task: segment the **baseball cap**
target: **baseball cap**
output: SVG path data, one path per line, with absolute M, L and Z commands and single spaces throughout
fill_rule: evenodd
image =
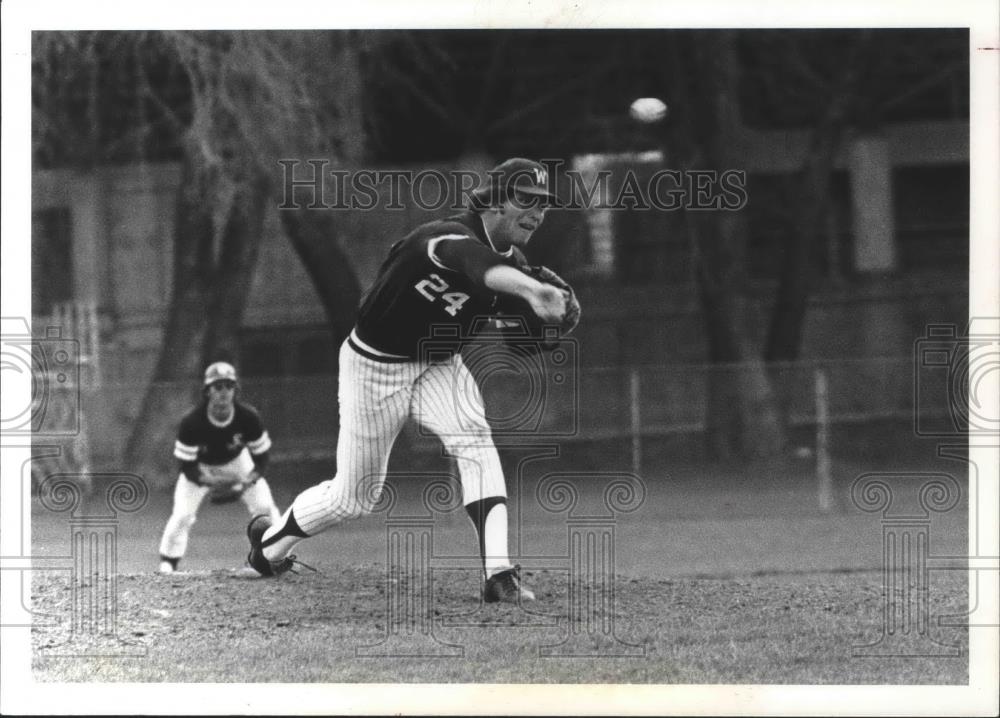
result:
M 546 199 L 551 206 L 562 206 L 558 198 L 548 187 L 548 169 L 539 162 L 523 158 L 511 158 L 498 165 L 488 172 L 488 178 L 485 184 L 472 192 L 473 196 L 480 204 L 495 205 L 504 201 L 512 194 L 542 197 Z
M 219 381 L 228 381 L 237 382 L 236 370 L 232 365 L 226 362 L 215 362 L 206 369 L 204 377 L 204 386 L 208 386 Z

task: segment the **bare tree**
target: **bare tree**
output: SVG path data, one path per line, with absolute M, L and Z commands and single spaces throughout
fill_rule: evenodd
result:
M 777 286 L 762 347 L 746 331 L 751 316 L 744 304 L 748 291 L 745 218 L 729 212 L 686 213 L 696 255 L 696 279 L 703 312 L 709 359 L 714 365 L 708 387 L 708 446 L 713 456 L 769 455 L 784 445 L 785 418 L 780 363 L 799 359 L 809 298 L 818 285 L 816 258 L 833 205 L 832 181 L 835 162 L 853 132 L 877 130 L 887 112 L 962 68 L 941 59 L 955 56 L 953 45 L 960 37 L 919 37 L 902 32 L 862 30 L 836 33 L 829 31 L 781 31 L 738 34 L 729 31 L 686 34 L 667 44 L 665 88 L 677 111 L 669 123 L 667 151 L 688 167 L 722 169 L 742 166 L 740 108 L 748 93 L 763 92 L 755 101 L 808 131 L 807 151 L 778 208 L 788 225 L 781 251 Z
M 334 166 L 356 166 L 367 158 L 368 140 L 363 118 L 365 103 L 362 64 L 366 55 L 377 54 L 381 41 L 380 35 L 352 33 L 306 33 L 297 35 L 290 51 L 300 72 L 305 92 L 318 103 L 313 115 L 321 123 L 300 145 L 299 152 L 308 152 L 308 158 L 327 159 Z M 351 213 L 316 210 L 302 205 L 290 210 L 284 206 L 296 203 L 283 196 L 279 215 L 285 233 L 311 279 L 324 310 L 334 346 L 339 346 L 351 330 L 361 294 L 361 288 L 349 257 L 339 241 L 344 234 L 356 228 L 358 218 Z
M 238 349 L 238 333 L 262 236 L 265 213 L 279 187 L 279 158 L 306 152 L 338 157 L 357 146 L 361 133 L 354 42 L 350 33 L 220 32 L 141 32 L 133 33 L 42 33 L 35 43 L 35 150 L 55 163 L 88 167 L 122 156 L 133 161 L 148 157 L 150 136 L 173 143 L 182 168 L 174 227 L 174 283 L 159 355 L 154 373 L 127 445 L 126 458 L 136 470 L 161 470 L 170 459 L 167 450 L 177 417 L 190 396 L 167 389 L 169 382 L 190 381 L 213 359 L 234 357 Z M 326 294 L 325 282 L 339 282 L 352 287 L 345 257 L 340 256 L 337 277 L 312 275 Z M 303 247 L 327 245 L 327 239 L 310 233 L 292 243 L 306 261 Z M 121 106 L 121 86 L 128 86 L 139 110 Z M 67 89 L 82 79 L 92 90 L 82 98 Z M 85 142 L 75 145 L 59 133 L 67 128 Z
M 812 52 L 813 36 L 789 31 L 742 36 L 731 31 L 580 36 L 580 48 L 600 44 L 592 58 L 542 73 L 529 98 L 514 92 L 512 77 L 529 76 L 513 32 L 497 31 L 465 39 L 479 54 L 471 71 L 449 33 L 254 32 L 172 33 L 36 33 L 33 136 L 35 156 L 43 162 L 88 168 L 104 162 L 168 156 L 181 161 L 183 179 L 178 198 L 174 292 L 154 381 L 190 380 L 209 359 L 233 352 L 263 226 L 262 210 L 274 196 L 278 158 L 323 157 L 342 167 L 360 163 L 381 140 L 370 87 L 380 86 L 398 114 L 407 103 L 434 117 L 456 137 L 460 166 L 484 170 L 492 163 L 487 151 L 493 139 L 544 127 L 547 112 L 560 118 L 551 138 L 567 134 L 567 121 L 578 117 L 580 133 L 598 121 L 610 95 L 644 89 L 638 75 L 655 77 L 673 109 L 664 143 L 669 158 L 683 168 L 741 168 L 742 91 L 748 67 L 739 54 L 750 44 L 772 59 L 752 67 L 759 77 L 770 77 L 771 103 L 800 111 L 801 126 L 813 128 L 810 148 L 789 206 L 795 208 L 769 329 L 762 347 L 748 327 L 747 225 L 740 212 L 687 212 L 685 221 L 696 248 L 697 283 L 710 362 L 709 442 L 715 456 L 772 454 L 784 444 L 784 430 L 765 362 L 797 358 L 812 280 L 810 260 L 829 201 L 833 160 L 853 126 L 877 126 L 881 114 L 949 71 L 926 44 L 879 42 L 880 63 L 870 62 L 872 39 L 857 33 L 843 46 Z M 282 211 L 281 223 L 321 297 L 335 340 L 349 331 L 360 289 L 339 239 L 351 230 L 349 214 L 302 209 Z M 151 389 L 130 441 L 130 455 L 139 464 L 158 453 L 177 411 Z M 896 81 L 898 67 L 924 67 L 905 85 Z M 136 88 L 123 104 L 117 85 Z M 879 70 L 890 55 L 894 70 Z
M 769 456 L 779 451 L 785 443 L 784 429 L 761 353 L 748 331 L 745 302 L 747 281 L 746 260 L 747 222 L 742 212 L 722 209 L 686 212 L 685 224 L 692 237 L 697 286 L 704 322 L 708 359 L 712 366 L 707 377 L 706 446 L 713 457 L 721 459 L 738 456 Z M 739 98 L 740 68 L 737 55 L 737 34 L 732 31 L 706 31 L 679 38 L 670 46 L 673 53 L 672 96 L 681 112 L 672 120 L 668 151 L 686 169 L 715 169 L 721 171 L 742 166 L 740 154 L 742 122 Z
M 173 395 L 157 391 L 156 383 L 191 377 L 209 361 L 236 352 L 238 331 L 261 237 L 264 208 L 276 197 L 279 159 L 301 152 L 323 153 L 337 160 L 361 153 L 362 142 L 356 48 L 349 33 L 231 33 L 204 35 L 174 34 L 169 37 L 193 84 L 194 110 L 187 136 L 186 164 L 194 171 L 190 189 L 182 188 L 179 218 L 187 211 L 197 218 L 198 187 L 217 178 L 231 185 L 232 200 L 221 229 L 222 248 L 213 264 L 203 250 L 196 268 L 186 256 L 193 240 L 202 250 L 217 240 L 205 222 L 190 228 L 197 239 L 176 236 L 175 247 L 177 285 L 155 378 L 129 445 L 129 458 L 137 465 L 165 443 L 163 415 L 177 417 L 161 405 Z M 326 310 L 335 339 L 343 332 L 345 305 L 354 308 L 358 287 L 346 256 L 337 252 L 333 234 L 315 231 L 314 212 L 306 219 L 283 216 L 285 229 L 309 273 Z M 203 325 L 202 342 L 190 344 L 186 357 L 172 349 L 177 339 L 182 341 Z M 185 273 L 192 271 L 197 279 L 184 280 Z M 220 202 L 214 209 L 227 211 Z
M 812 92 L 826 99 L 818 102 L 818 121 L 811 131 L 807 152 L 786 206 L 791 207 L 792 232 L 786 235 L 778 283 L 764 355 L 767 362 L 792 361 L 798 359 L 808 299 L 816 280 L 813 257 L 823 237 L 826 217 L 831 210 L 831 181 L 836 158 L 852 125 L 856 125 L 862 73 L 869 60 L 873 36 L 871 31 L 861 31 L 851 36 L 839 49 L 842 60 L 834 77 L 824 77 L 823 72 L 813 67 L 802 45 L 807 40 L 801 36 L 787 38 L 781 57 L 786 58 L 786 66 L 799 73 Z
M 607 55 L 598 54 L 571 68 L 562 65 L 563 59 L 552 54 L 550 44 L 563 41 L 559 33 L 521 30 L 468 31 L 386 32 L 379 35 L 379 51 L 371 54 L 365 72 L 384 99 L 386 114 L 399 116 L 412 108 L 445 129 L 452 140 L 447 148 L 459 167 L 485 172 L 498 158 L 490 154 L 506 140 L 533 135 L 536 128 L 559 116 L 561 130 L 571 130 L 565 125 L 566 107 L 586 106 L 587 100 L 618 65 L 613 55 L 618 46 L 607 46 Z M 379 147 L 391 142 L 377 122 L 371 129 L 373 144 Z M 582 124 L 588 119 L 585 112 L 576 112 L 575 121 Z M 544 63 L 539 63 L 539 46 L 546 47 Z

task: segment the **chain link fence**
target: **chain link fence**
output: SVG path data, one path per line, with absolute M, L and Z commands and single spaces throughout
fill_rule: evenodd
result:
M 670 365 L 605 368 L 580 368 L 569 359 L 556 367 L 550 354 L 481 372 L 479 377 L 490 422 L 498 441 L 555 442 L 630 439 L 634 443 L 650 437 L 700 433 L 706 430 L 712 381 L 726 375 L 729 380 L 761 368 L 747 365 Z M 909 357 L 808 361 L 764 366 L 774 403 L 788 427 L 807 427 L 817 422 L 817 376 L 822 372 L 826 382 L 825 414 L 831 424 L 889 419 L 912 423 L 920 413 L 947 414 L 950 399 L 945 388 L 921 394 L 918 407 L 913 360 Z M 325 374 L 295 377 L 241 379 L 240 396 L 259 409 L 274 441 L 275 460 L 325 459 L 335 456 L 338 426 L 337 376 Z M 82 435 L 93 455 L 107 462 L 118 463 L 148 387 L 141 385 L 106 384 L 79 391 L 80 414 L 86 431 Z M 192 407 L 200 398 L 197 381 L 156 385 L 155 391 L 188 394 Z M 58 390 L 54 388 L 48 399 L 66 415 L 65 402 L 56 402 Z M 455 411 L 463 411 L 464 401 L 456 401 Z

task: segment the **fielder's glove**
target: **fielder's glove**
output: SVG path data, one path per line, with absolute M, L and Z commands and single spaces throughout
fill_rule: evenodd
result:
M 217 484 L 212 486 L 209 495 L 209 499 L 210 503 L 217 505 L 227 504 L 240 499 L 244 492 L 260 478 L 259 475 L 252 474 L 244 480 L 238 480 L 233 482 Z
M 529 265 L 522 268 L 524 272 L 538 281 L 555 286 L 563 291 L 566 296 L 566 311 L 559 325 L 560 336 L 565 336 L 574 330 L 579 323 L 581 311 L 580 304 L 572 287 L 552 270 L 544 266 L 533 266 Z
M 238 500 L 243 494 L 248 486 L 240 481 L 239 483 L 221 485 L 213 488 L 209 495 L 210 503 L 218 505 L 227 504 Z

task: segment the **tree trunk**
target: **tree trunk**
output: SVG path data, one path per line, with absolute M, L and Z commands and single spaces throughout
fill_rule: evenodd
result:
M 292 246 L 298 255 L 309 275 L 326 314 L 334 345 L 337 349 L 353 328 L 361 295 L 359 283 L 350 261 L 337 240 L 340 228 L 332 212 L 304 209 L 281 211 L 281 221 Z
M 796 383 L 790 380 L 788 363 L 799 360 L 810 293 L 816 282 L 814 259 L 816 249 L 826 236 L 826 221 L 832 209 L 831 180 L 836 157 L 843 144 L 860 84 L 861 70 L 872 45 L 870 33 L 865 33 L 849 50 L 843 71 L 820 122 L 814 130 L 807 155 L 789 198 L 789 205 L 794 208 L 791 232 L 786 235 L 777 291 L 772 311 L 764 356 L 774 383 L 778 390 L 781 415 L 787 419 L 789 408 L 796 398 L 790 394 Z
M 781 451 L 785 444 L 785 432 L 765 365 L 746 333 L 745 311 L 740 296 L 732 290 L 735 271 L 731 249 L 739 220 L 734 216 L 720 221 L 706 221 L 700 229 L 690 228 L 698 233 L 697 242 L 702 249 L 697 260 L 696 276 L 706 332 L 710 368 L 706 380 L 706 447 L 712 459 L 757 458 L 771 456 Z
M 777 392 L 781 415 L 787 421 L 789 411 L 796 399 L 792 394 L 797 383 L 791 378 L 796 370 L 788 364 L 799 359 L 810 293 L 816 281 L 814 265 L 815 248 L 825 235 L 826 214 L 831 211 L 830 182 L 836 148 L 839 144 L 839 132 L 835 134 L 818 130 L 816 139 L 794 191 L 792 201 L 795 210 L 792 231 L 786 236 L 777 290 L 771 316 L 764 357 Z
M 798 206 L 792 232 L 787 236 L 784 247 L 778 287 L 775 298 L 765 352 L 767 362 L 785 362 L 798 360 L 809 292 L 816 280 L 813 264 L 813 257 L 817 243 L 824 234 L 824 219 L 829 208 L 829 176 L 832 166 L 811 157 L 809 166 L 803 174 L 799 188 L 795 193 Z
M 325 312 L 335 346 L 339 346 L 353 328 L 362 290 L 348 255 L 344 252 L 338 239 L 347 225 L 335 212 L 303 209 L 281 211 L 280 216 L 286 235 L 310 277 Z M 458 169 L 475 171 L 484 175 L 493 163 L 483 150 L 472 149 L 465 152 L 455 165 Z
M 221 248 L 215 252 L 216 232 L 212 214 L 213 183 L 209 172 L 185 158 L 178 198 L 174 237 L 173 290 L 158 360 L 125 451 L 127 464 L 140 473 L 156 475 L 158 484 L 173 478 L 172 447 L 178 422 L 198 396 L 201 375 L 207 363 L 220 359 L 234 360 L 238 349 L 238 332 L 259 249 L 268 194 L 264 181 L 255 181 L 241 191 L 226 210 L 221 232 Z
M 268 182 L 257 176 L 249 185 L 245 194 L 238 198 L 223 229 L 222 247 L 215 270 L 211 289 L 210 320 L 202 352 L 205 365 L 218 359 L 235 361 L 238 355 L 240 330 L 263 237 L 266 216 L 271 197 Z
M 862 78 L 861 72 L 872 49 L 871 32 L 864 32 L 849 50 L 845 66 L 822 119 L 814 131 L 808 154 L 801 169 L 791 203 L 796 209 L 792 231 L 786 239 L 778 289 L 773 309 L 765 353 L 767 362 L 794 361 L 799 358 L 802 333 L 810 290 L 815 282 L 812 259 L 815 248 L 825 234 L 825 220 L 831 208 L 830 183 L 835 160 L 843 142 Z
M 695 233 L 693 245 L 697 248 L 696 275 L 705 324 L 709 360 L 712 365 L 707 378 L 706 446 L 712 458 L 721 459 L 772 456 L 785 446 L 785 433 L 765 365 L 748 334 L 743 299 L 746 283 L 745 268 L 746 222 L 738 211 L 715 210 L 688 213 L 688 228 Z M 689 129 L 711 168 L 719 172 L 738 167 L 742 125 L 739 110 L 735 33 L 713 31 L 701 35 L 696 51 L 705 81 L 704 96 Z
M 825 235 L 825 219 L 831 208 L 830 185 L 835 157 L 841 145 L 844 132 L 843 117 L 833 122 L 826 123 L 817 130 L 794 193 L 793 203 L 796 208 L 793 230 L 786 238 L 779 280 L 764 357 L 768 362 L 797 360 L 799 356 L 802 333 L 809 294 L 815 282 L 813 259 L 816 247 Z

